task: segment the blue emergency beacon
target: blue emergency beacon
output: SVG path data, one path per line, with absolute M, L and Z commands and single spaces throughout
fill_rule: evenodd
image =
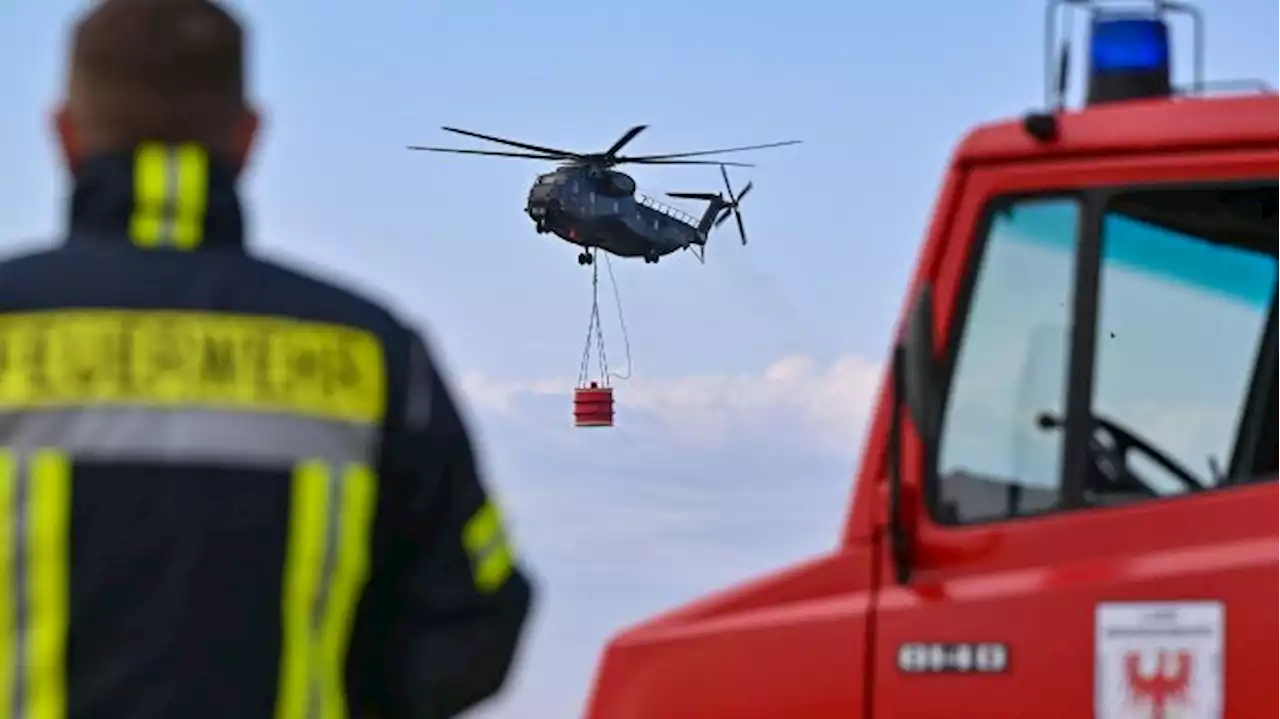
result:
M 1025 114 L 1021 123 L 1028 136 L 1038 143 L 1054 143 L 1060 138 L 1060 116 L 1065 112 L 1073 47 L 1071 21 L 1078 10 L 1088 15 L 1085 104 L 1091 106 L 1130 101 L 1169 98 L 1186 90 L 1196 96 L 1204 92 L 1204 21 L 1200 12 L 1194 5 L 1168 0 L 1048 0 L 1045 21 L 1045 107 Z M 1190 18 L 1194 35 L 1193 83 L 1187 88 L 1175 88 L 1172 81 L 1172 60 L 1169 17 L 1176 14 Z
M 1169 17 L 1176 14 L 1188 16 L 1192 21 L 1194 36 L 1194 90 L 1200 90 L 1203 74 L 1203 19 L 1198 9 L 1188 4 L 1163 0 L 1116 2 L 1112 0 L 1050 0 L 1046 20 L 1046 65 L 1049 105 L 1061 109 L 1065 103 L 1070 44 L 1070 11 L 1083 10 L 1088 14 L 1087 69 L 1086 105 L 1096 105 L 1124 101 L 1169 97 L 1174 94 Z M 1064 17 L 1067 21 L 1065 30 L 1060 26 Z

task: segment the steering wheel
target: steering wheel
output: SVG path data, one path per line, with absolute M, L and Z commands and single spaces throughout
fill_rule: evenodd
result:
M 1136 451 L 1148 457 L 1178 480 L 1189 493 L 1208 489 L 1191 471 L 1160 448 L 1110 419 L 1095 414 L 1090 416 L 1092 424 L 1089 443 L 1091 457 L 1099 473 L 1117 485 L 1128 485 L 1155 494 L 1149 485 L 1128 468 L 1129 452 Z M 1037 418 L 1037 424 L 1043 429 L 1055 429 L 1064 427 L 1063 419 L 1047 413 L 1041 413 Z M 1111 437 L 1112 442 L 1108 443 L 1097 437 L 1099 429 Z

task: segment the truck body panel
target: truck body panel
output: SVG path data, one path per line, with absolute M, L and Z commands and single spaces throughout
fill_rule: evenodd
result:
M 1022 120 L 1007 120 L 980 126 L 970 131 L 959 144 L 954 159 L 959 164 L 974 162 L 1018 162 L 1065 156 L 1158 153 L 1171 149 L 1184 150 L 1230 148 L 1270 142 L 1275 121 L 1276 95 L 1268 94 L 1198 98 L 1142 100 L 1065 112 L 1059 116 L 1059 139 L 1051 143 L 1038 142 L 1024 130 Z
M 856 679 L 865 674 L 869 603 L 874 556 L 865 545 L 820 557 L 783 573 L 704 600 L 621 633 L 609 644 L 602 674 L 597 679 L 588 714 L 619 719 L 722 717 L 830 716 L 855 717 L 863 713 L 864 689 Z

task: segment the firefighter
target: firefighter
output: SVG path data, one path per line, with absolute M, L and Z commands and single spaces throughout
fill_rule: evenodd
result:
M 57 134 L 75 182 L 64 243 L 0 262 L 0 708 L 7 719 L 419 719 L 451 717 L 499 691 L 508 673 L 531 603 L 531 587 L 517 562 L 498 507 L 481 486 L 469 437 L 451 392 L 419 334 L 380 306 L 314 277 L 255 257 L 248 249 L 236 179 L 248 159 L 258 120 L 245 103 L 243 30 L 219 4 L 204 0 L 101 0 L 75 26 L 66 101 L 56 117 Z

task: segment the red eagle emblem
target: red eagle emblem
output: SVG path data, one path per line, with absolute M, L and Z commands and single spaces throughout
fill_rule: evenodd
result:
M 1186 701 L 1193 669 L 1193 658 L 1189 650 L 1170 651 L 1162 650 L 1157 653 L 1154 671 L 1145 673 L 1141 664 L 1141 654 L 1135 651 L 1126 653 L 1124 660 L 1125 676 L 1131 702 L 1150 705 L 1153 719 L 1165 719 L 1167 709 L 1174 703 L 1182 703 Z

